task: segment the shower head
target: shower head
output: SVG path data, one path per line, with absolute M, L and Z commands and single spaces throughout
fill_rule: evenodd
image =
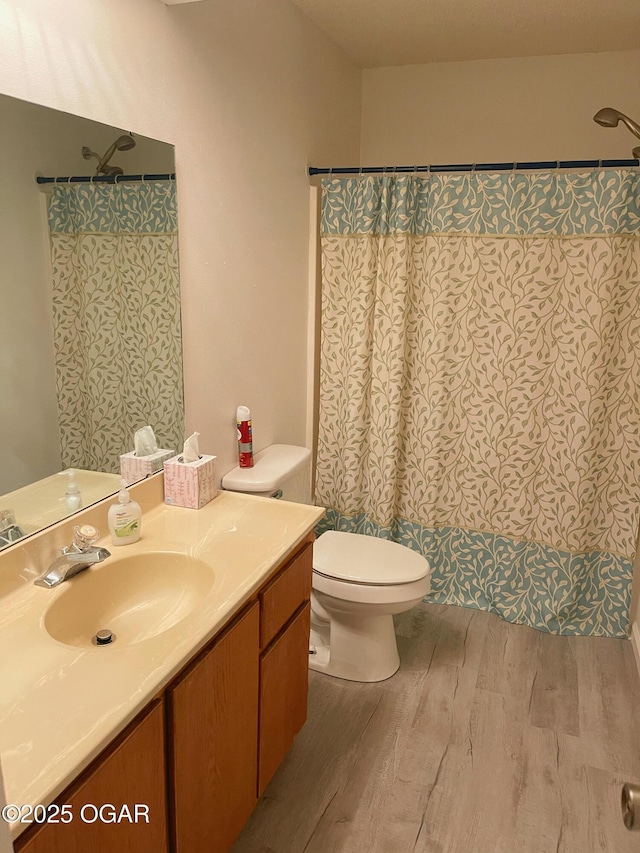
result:
M 616 127 L 620 121 L 636 136 L 640 139 L 640 125 L 621 112 L 611 107 L 607 107 L 598 111 L 593 118 L 595 122 L 605 127 Z
M 594 115 L 593 120 L 602 126 L 609 127 L 614 127 L 618 125 L 620 118 L 620 113 L 612 108 L 608 107 L 600 110 Z
M 129 150 L 136 146 L 136 142 L 131 135 L 127 134 L 121 136 L 110 146 L 102 157 L 93 152 L 86 145 L 82 149 L 82 154 L 85 159 L 89 159 L 94 156 L 98 161 L 98 165 L 96 169 L 96 175 L 107 175 L 111 176 L 123 174 L 123 170 L 117 166 L 109 166 L 108 163 L 116 150 L 123 151 Z
M 119 137 L 114 144 L 117 150 L 123 151 L 132 149 L 136 144 L 136 142 L 131 135 L 126 134 Z

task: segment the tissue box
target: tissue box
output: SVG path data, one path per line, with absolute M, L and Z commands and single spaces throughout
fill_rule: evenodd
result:
M 165 460 L 170 459 L 174 454 L 174 450 L 164 449 L 159 449 L 155 453 L 144 456 L 136 456 L 135 451 L 129 452 L 120 456 L 120 466 L 121 478 L 125 480 L 128 485 L 139 480 L 143 479 L 152 474 L 162 471 Z
M 216 456 L 201 455 L 197 461 L 188 463 L 182 462 L 183 456 L 179 455 L 164 462 L 164 489 L 165 503 L 182 507 L 199 509 L 215 497 L 217 493 L 215 482 L 215 464 Z

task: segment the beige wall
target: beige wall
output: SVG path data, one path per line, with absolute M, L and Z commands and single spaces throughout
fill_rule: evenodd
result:
M 0 472 L 0 495 L 53 473 L 61 468 L 51 320 L 51 294 L 44 199 L 34 181 L 40 154 L 47 143 L 37 116 L 41 109 L 0 95 L 0 188 L 0 255 L 1 261 L 0 308 L 0 372 L 3 378 L 2 407 L 0 415 L 0 446 L 2 450 L 2 466 Z
M 363 165 L 398 165 L 539 160 L 629 158 L 637 141 L 625 128 L 603 129 L 591 120 L 597 109 L 610 105 L 640 120 L 640 51 L 625 52 L 444 63 L 364 70 L 363 77 L 362 140 L 361 152 Z
M 167 7 L 154 0 L 0 0 L 0 91 L 176 144 L 187 429 L 201 431 L 201 449 L 218 454 L 220 473 L 236 463 L 234 416 L 238 402 L 252 407 L 256 449 L 275 441 L 305 443 L 306 353 L 309 191 L 305 170 L 307 162 L 356 161 L 359 153 L 360 71 L 286 0 L 237 0 L 225 4 L 217 0 Z

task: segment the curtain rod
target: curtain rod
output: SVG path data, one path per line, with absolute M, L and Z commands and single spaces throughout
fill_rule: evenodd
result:
M 498 163 L 429 165 L 417 166 L 380 166 L 358 167 L 341 167 L 321 168 L 309 166 L 308 171 L 309 177 L 316 175 L 349 174 L 367 174 L 428 173 L 457 172 L 537 170 L 564 169 L 589 169 L 627 167 L 640 166 L 640 161 L 635 159 L 616 160 L 578 160 L 556 161 L 541 161 Z
M 141 182 L 167 180 L 175 180 L 175 173 L 158 173 L 154 174 L 142 174 L 128 175 L 106 176 L 80 176 L 50 177 L 36 176 L 36 182 L 39 184 L 64 183 L 120 183 L 126 181 Z

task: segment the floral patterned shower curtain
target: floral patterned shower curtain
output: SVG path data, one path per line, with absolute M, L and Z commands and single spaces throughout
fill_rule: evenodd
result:
M 152 424 L 160 447 L 180 449 L 184 433 L 182 360 L 175 182 L 169 180 L 140 183 L 54 185 L 48 212 L 52 261 L 54 347 L 59 420 L 63 466 L 119 472 L 119 454 L 133 449 L 132 434 L 143 425 Z
M 322 183 L 322 349 L 316 501 L 329 508 L 324 526 L 394 539 L 423 553 L 433 565 L 431 600 L 491 610 L 508 620 L 556 633 L 626 636 L 640 500 L 640 176 L 636 170 L 587 173 L 521 173 L 329 178 Z

